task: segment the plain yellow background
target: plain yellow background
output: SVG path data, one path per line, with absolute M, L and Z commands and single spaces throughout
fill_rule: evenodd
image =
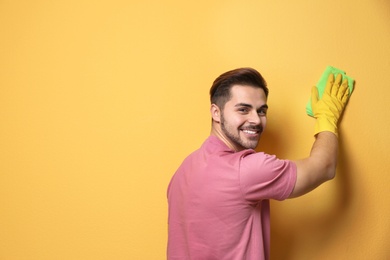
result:
M 305 1 L 220 0 L 214 1 L 119 1 L 115 0 L 85 1 L 14 1 L 0 0 L 0 260 L 37 260 L 164 259 L 167 237 L 167 212 L 166 189 L 172 175 L 185 156 L 197 148 L 209 134 L 210 123 L 208 90 L 213 80 L 221 73 L 238 67 L 249 66 L 258 69 L 266 79 L 270 89 L 268 127 L 258 149 L 288 159 L 297 159 L 308 155 L 313 139 L 314 120 L 304 113 L 311 89 L 328 64 L 343 69 L 356 80 L 355 89 L 340 126 L 340 160 L 336 179 L 325 184 L 312 193 L 297 199 L 272 203 L 272 259 L 390 259 L 389 147 L 390 45 L 390 2 L 385 0 Z

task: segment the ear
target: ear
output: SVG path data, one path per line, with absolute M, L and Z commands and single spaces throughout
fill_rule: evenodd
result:
M 214 121 L 219 123 L 220 122 L 221 112 L 220 108 L 215 104 L 211 104 L 210 110 L 211 116 Z

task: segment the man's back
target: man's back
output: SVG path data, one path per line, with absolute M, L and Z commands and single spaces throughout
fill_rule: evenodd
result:
M 253 179 L 248 169 L 243 171 L 242 167 L 246 168 L 247 164 L 241 166 L 242 158 L 254 155 L 257 161 L 264 159 L 271 161 L 270 156 L 250 150 L 235 152 L 229 148 L 215 136 L 210 136 L 199 150 L 187 157 L 174 176 L 168 189 L 169 215 L 168 259 L 265 259 L 269 258 L 269 200 L 256 198 L 257 194 L 266 194 L 268 185 L 274 179 L 274 175 L 263 188 L 258 185 L 251 186 Z M 285 179 L 277 177 L 278 181 L 289 184 L 285 186 L 286 191 L 277 191 L 281 194 L 287 194 L 293 187 L 293 178 L 287 175 Z M 274 159 L 285 165 L 290 163 Z M 256 175 L 263 174 L 259 168 Z M 294 172 L 295 168 L 291 167 L 289 171 Z

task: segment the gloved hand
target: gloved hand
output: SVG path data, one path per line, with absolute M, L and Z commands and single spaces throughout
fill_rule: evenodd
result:
M 334 81 L 334 75 L 331 73 L 328 78 L 328 80 L 323 94 L 321 99 L 319 100 L 317 87 L 316 89 L 315 85 L 312 89 L 311 100 L 313 115 L 316 119 L 315 130 L 315 135 L 319 133 L 319 132 L 328 131 L 332 132 L 338 135 L 337 127 L 339 119 L 345 107 L 349 97 L 348 80 L 346 79 L 341 83 L 342 79 L 342 75 L 339 73 Z

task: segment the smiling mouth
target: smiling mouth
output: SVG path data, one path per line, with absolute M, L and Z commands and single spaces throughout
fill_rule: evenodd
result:
M 242 128 L 241 131 L 246 134 L 249 135 L 256 136 L 262 133 L 262 129 L 263 131 L 262 127 L 258 127 L 254 128 Z
M 261 131 L 257 130 L 242 130 L 243 132 L 251 135 L 257 134 Z

